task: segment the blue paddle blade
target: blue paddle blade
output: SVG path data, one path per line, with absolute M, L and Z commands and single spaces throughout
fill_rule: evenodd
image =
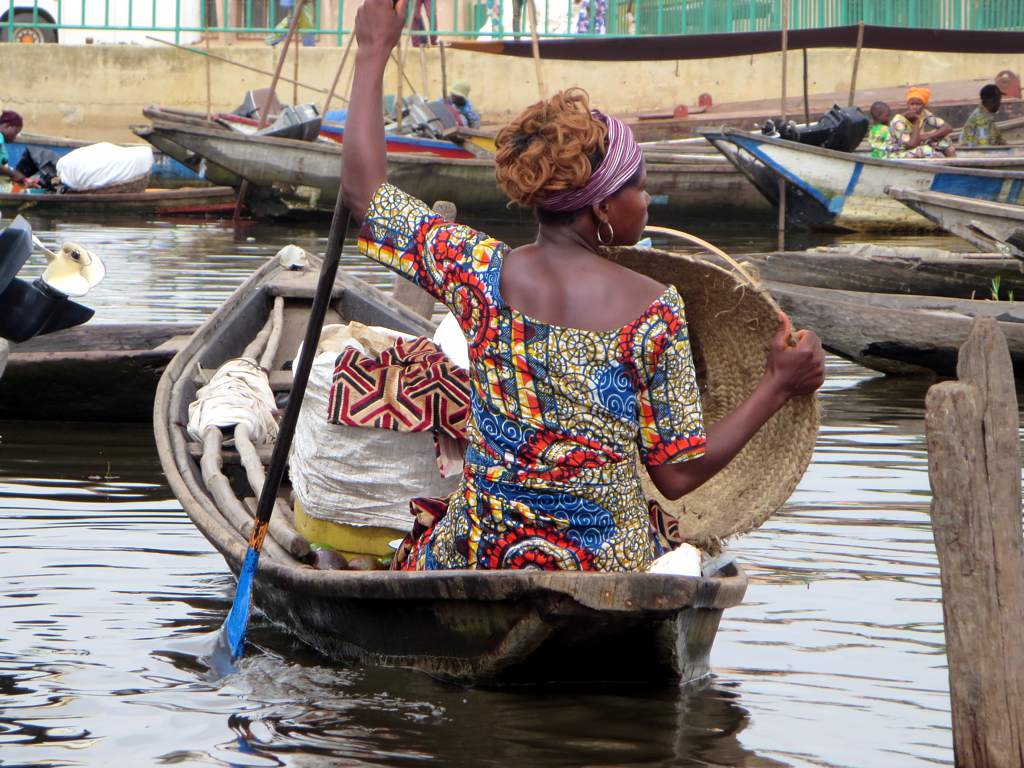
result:
M 223 628 L 233 660 L 239 659 L 243 654 L 247 626 L 251 608 L 253 583 L 259 560 L 260 552 L 251 546 L 248 550 L 239 576 L 235 598 Z

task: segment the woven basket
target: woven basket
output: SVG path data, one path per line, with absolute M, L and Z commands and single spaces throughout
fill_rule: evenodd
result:
M 148 172 L 140 176 L 126 181 L 86 190 L 67 190 L 67 194 L 119 194 L 138 193 L 146 191 L 150 183 L 151 178 L 151 174 Z
M 738 274 L 695 257 L 644 248 L 617 248 L 604 251 L 608 259 L 662 282 L 674 284 L 682 295 L 701 393 L 701 401 L 706 425 L 720 420 L 748 397 L 763 376 L 770 343 L 778 327 L 779 307 L 765 289 L 754 286 Z M 816 440 L 820 415 L 814 395 L 795 397 L 769 420 L 732 462 L 704 485 L 677 501 L 668 501 L 657 492 L 645 471 L 641 471 L 645 492 L 679 520 L 679 530 L 685 541 L 714 549 L 717 540 L 757 528 L 788 500 L 808 466 Z

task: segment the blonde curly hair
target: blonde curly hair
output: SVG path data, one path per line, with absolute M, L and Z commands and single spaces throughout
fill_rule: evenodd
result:
M 557 93 L 549 99 L 533 104 L 498 132 L 496 139 L 496 181 L 511 201 L 526 207 L 540 206 L 545 198 L 555 193 L 584 186 L 604 154 L 607 132 L 606 124 L 592 117 L 588 93 L 580 88 L 572 88 Z

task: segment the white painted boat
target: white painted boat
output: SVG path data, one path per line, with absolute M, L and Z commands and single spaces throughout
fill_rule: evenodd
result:
M 1024 205 L 1000 203 L 943 193 L 922 191 L 891 186 L 888 191 L 890 196 L 932 221 L 944 230 L 987 252 L 1009 255 L 1024 259 Z
M 889 187 L 948 193 L 980 200 L 1007 203 L 1024 203 L 1024 171 L 1020 170 L 1022 159 L 1018 157 L 969 158 L 934 160 L 903 160 L 881 159 L 830 150 L 739 130 L 725 128 L 705 135 L 754 185 L 774 205 L 778 205 L 780 179 L 785 180 L 787 224 L 803 228 L 859 231 L 935 229 L 935 224 L 886 194 Z

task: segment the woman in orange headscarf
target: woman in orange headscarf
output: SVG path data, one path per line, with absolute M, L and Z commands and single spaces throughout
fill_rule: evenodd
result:
M 906 109 L 901 113 L 894 115 L 890 123 L 890 141 L 888 156 L 899 158 L 923 158 L 944 155 L 950 157 L 955 156 L 955 151 L 948 137 L 953 128 L 941 118 L 935 115 L 926 108 L 930 98 L 930 88 L 915 86 L 908 89 Z

